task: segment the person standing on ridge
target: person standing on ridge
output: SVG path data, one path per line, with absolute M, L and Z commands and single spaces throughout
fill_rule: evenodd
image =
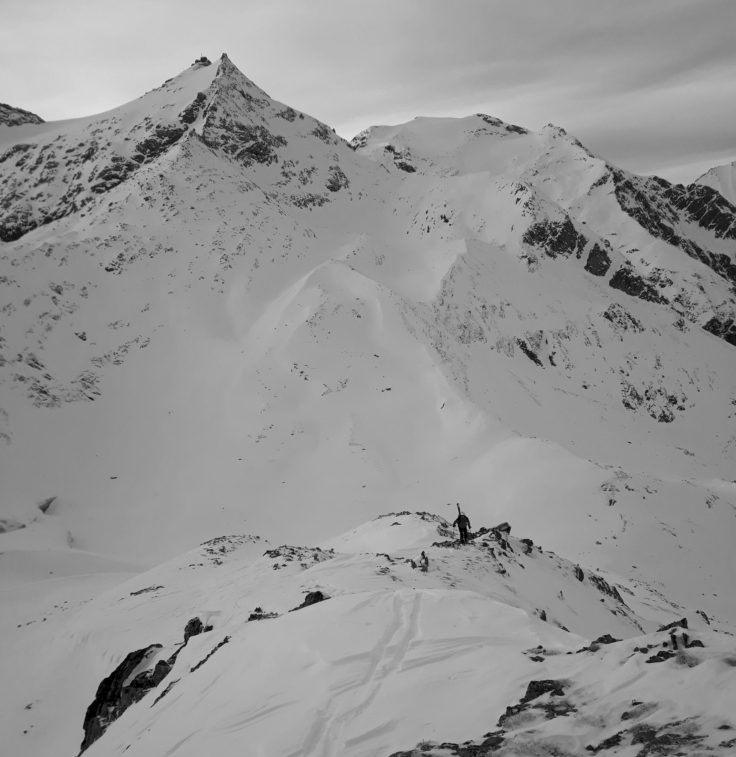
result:
M 422 551 L 421 556 L 419 560 L 419 566 L 422 572 L 428 572 L 428 558 L 424 551 Z
M 468 540 L 468 531 L 471 527 L 470 521 L 467 515 L 461 511 L 459 503 L 457 503 L 458 512 L 458 516 L 453 523 L 453 526 L 457 526 L 459 530 L 460 540 L 460 544 L 466 544 Z

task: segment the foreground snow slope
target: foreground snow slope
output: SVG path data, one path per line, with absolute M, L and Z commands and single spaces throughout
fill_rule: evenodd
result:
M 656 579 L 673 600 L 726 620 L 736 618 L 731 579 L 736 492 L 733 476 L 735 399 L 734 208 L 707 187 L 700 192 L 621 172 L 553 126 L 536 133 L 479 114 L 465 119 L 427 119 L 371 130 L 349 145 L 318 121 L 271 99 L 224 57 L 212 66 L 200 61 L 157 89 L 108 113 L 68 122 L 13 127 L 0 133 L 0 179 L 3 183 L 0 330 L 0 549 L 29 550 L 38 545 L 96 553 L 149 566 L 224 532 L 268 533 L 277 542 L 313 542 L 388 509 L 435 509 L 461 500 L 474 521 L 510 520 L 526 534 L 572 559 L 634 579 Z
M 510 706 L 519 704 L 530 681 L 553 679 L 564 685 L 564 698 L 545 695 L 533 707 L 551 701 L 559 717 L 544 709 L 515 716 L 502 725 L 510 742 L 528 746 L 504 753 L 543 754 L 581 754 L 623 728 L 672 729 L 679 720 L 714 745 L 733 737 L 736 696 L 731 635 L 695 613 L 670 604 L 654 587 L 617 585 L 540 547 L 490 532 L 463 547 L 451 539 L 453 529 L 439 515 L 391 513 L 317 547 L 275 547 L 255 537 L 223 537 L 103 592 L 86 603 L 79 600 L 88 578 L 61 587 L 53 608 L 39 594 L 32 603 L 20 583 L 3 589 L 3 644 L 2 677 L 15 685 L 3 688 L 1 713 L 5 747 L 14 755 L 74 754 L 82 740 L 85 711 L 102 689 L 97 687 L 132 651 L 159 644 L 128 676 L 128 680 L 179 650 L 186 621 L 197 615 L 213 629 L 189 638 L 164 680 L 122 713 L 86 751 L 87 755 L 194 755 L 206 751 L 224 755 L 387 755 L 426 740 L 456 742 L 482 738 Z M 678 618 L 685 611 L 690 619 L 689 637 L 705 644 L 668 654 L 669 632 L 656 632 L 657 625 Z M 426 575 L 409 564 L 424 548 L 431 565 Z M 294 611 L 307 594 L 320 591 L 326 599 Z M 606 633 L 624 641 L 589 646 L 590 640 Z M 684 628 L 675 629 L 681 647 Z

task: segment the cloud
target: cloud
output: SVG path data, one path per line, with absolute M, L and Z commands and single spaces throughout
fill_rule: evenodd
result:
M 609 159 L 640 171 L 671 170 L 730 149 L 736 158 L 736 141 L 727 134 L 735 116 L 736 50 L 731 40 L 736 26 L 736 4 L 730 0 L 504 0 L 373 0 L 369 3 L 356 0 L 175 0 L 108 2 L 101 0 L 5 0 L 0 38 L 0 67 L 8 73 L 0 99 L 52 118 L 77 116 L 116 106 L 163 82 L 202 53 L 214 58 L 224 50 L 243 71 L 270 94 L 333 125 L 346 137 L 373 123 L 393 123 L 421 115 L 465 115 L 479 110 L 535 129 L 547 122 L 559 123 Z

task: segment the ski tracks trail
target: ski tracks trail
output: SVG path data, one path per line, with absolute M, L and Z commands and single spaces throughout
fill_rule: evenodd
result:
M 358 743 L 392 727 L 390 722 L 361 735 L 346 741 L 343 735 L 347 727 L 370 706 L 379 693 L 385 681 L 390 677 L 401 671 L 404 659 L 418 633 L 423 593 L 403 590 L 393 593 L 391 617 L 383 633 L 374 647 L 364 655 L 367 665 L 364 673 L 357 683 L 336 690 L 319 712 L 311 729 L 305 738 L 302 748 L 287 757 L 337 757 L 343 754 L 346 746 Z

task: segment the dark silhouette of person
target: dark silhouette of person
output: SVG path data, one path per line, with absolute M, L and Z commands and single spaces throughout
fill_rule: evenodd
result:
M 421 556 L 419 560 L 419 566 L 422 572 L 428 572 L 428 558 L 424 551 L 422 551 Z
M 470 520 L 466 514 L 459 510 L 459 515 L 453 523 L 453 526 L 457 526 L 459 530 L 460 540 L 461 544 L 467 543 L 468 539 L 468 532 L 471 527 Z

